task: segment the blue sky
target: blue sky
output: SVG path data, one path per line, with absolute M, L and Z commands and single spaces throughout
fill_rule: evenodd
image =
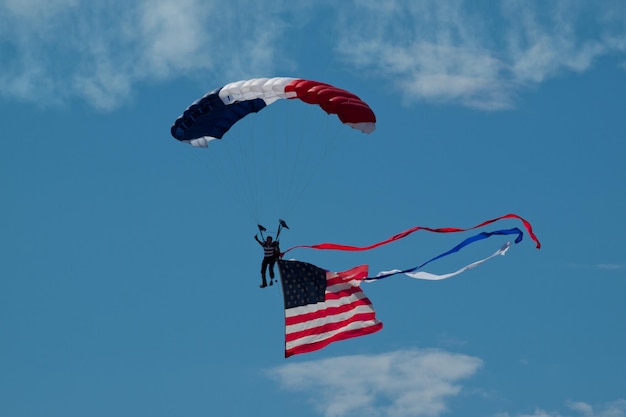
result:
M 223 415 L 375 416 L 626 417 L 626 259 L 621 238 L 626 231 L 626 124 L 626 4 L 620 1 L 417 1 L 273 2 L 180 0 L 84 2 L 76 0 L 4 0 L 0 2 L 0 102 L 3 123 L 0 174 L 3 196 L 0 218 L 0 416 L 21 417 Z M 252 238 L 258 221 L 274 230 L 277 218 L 285 218 L 291 227 L 281 235 L 282 246 L 331 242 L 365 246 L 413 226 L 467 227 L 512 211 L 530 220 L 544 247 L 537 251 L 528 236 L 506 254 L 457 277 L 434 283 L 401 276 L 362 285 L 385 327 L 379 333 L 333 344 L 317 352 L 283 359 L 283 309 L 280 288 L 258 289 L 261 251 Z M 170 137 L 169 128 L 178 115 L 203 93 L 237 79 L 286 75 L 323 81 L 355 92 L 377 112 L 377 131 L 367 136 L 339 124 L 335 118 L 293 102 L 276 104 L 232 130 L 232 141 L 197 150 Z M 337 272 L 367 262 L 373 274 L 386 269 L 412 267 L 457 244 L 465 235 L 438 235 L 420 232 L 392 245 L 360 254 L 296 250 L 293 257 Z M 506 240 L 495 237 L 433 264 L 429 272 L 446 273 L 497 250 Z M 505 220 L 501 228 L 521 226 L 519 222 Z

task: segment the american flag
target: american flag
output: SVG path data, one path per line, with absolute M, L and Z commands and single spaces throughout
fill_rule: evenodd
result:
M 285 308 L 286 336 L 285 343 L 285 357 L 318 350 L 333 342 L 376 332 L 382 328 L 382 323 L 376 319 L 374 310 L 370 301 L 360 288 L 360 283 L 368 276 L 368 265 L 362 265 L 343 272 L 330 272 L 311 264 L 303 262 L 279 260 L 278 265 L 282 283 Z

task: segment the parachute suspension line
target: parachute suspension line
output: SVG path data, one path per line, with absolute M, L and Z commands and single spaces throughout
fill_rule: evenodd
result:
M 251 182 L 254 190 L 257 212 L 257 216 L 263 216 L 264 212 L 269 210 L 272 217 L 283 214 L 283 209 L 292 196 L 291 190 L 285 188 L 283 180 L 291 177 L 293 172 L 285 169 L 286 162 L 292 160 L 292 155 L 288 148 L 292 141 L 288 134 L 298 133 L 293 124 L 293 117 L 285 118 L 280 105 L 287 105 L 284 101 L 275 103 L 264 111 L 263 119 L 258 118 L 256 113 L 251 120 L 253 127 L 253 143 L 251 147 L 252 153 L 251 163 L 254 169 L 249 170 Z M 291 110 L 291 106 L 286 106 L 288 115 Z
M 293 110 L 293 118 L 288 122 L 293 128 L 284 144 L 285 149 L 283 151 L 285 156 L 282 161 L 282 165 L 285 171 L 282 177 L 283 195 L 283 216 L 290 217 L 292 208 L 296 204 L 294 197 L 300 186 L 304 170 L 306 159 L 311 156 L 312 152 L 308 152 L 307 146 L 312 147 L 311 141 L 315 139 L 311 134 L 313 125 L 310 110 L 318 110 L 297 101 L 292 103 L 288 103 Z
M 243 129 L 239 129 L 237 133 L 237 148 L 232 149 L 235 153 L 232 159 L 237 159 L 240 164 L 240 172 L 241 182 L 245 188 L 241 191 L 247 199 L 249 212 L 253 215 L 255 221 L 259 222 L 262 217 L 263 205 L 264 199 L 268 197 L 263 193 L 271 194 L 264 186 L 267 182 L 268 170 L 267 166 L 263 163 L 263 155 L 267 145 L 265 143 L 265 132 L 257 126 L 259 124 L 258 113 L 253 113 L 248 116 L 246 122 L 252 125 L 252 128 L 246 129 L 246 134 L 242 133 Z M 242 155 L 238 160 L 237 155 Z M 242 127 L 244 126 L 236 126 L 233 128 Z
M 250 156 L 238 135 L 232 135 L 227 140 L 222 139 L 211 141 L 206 149 L 200 149 L 193 147 L 189 147 L 190 151 L 203 167 L 210 174 L 207 179 L 208 189 L 210 190 L 220 186 L 230 198 L 252 220 L 256 220 L 253 211 L 255 198 L 250 195 L 251 190 L 257 189 L 250 184 L 250 175 L 246 175 L 246 166 L 250 164 Z
M 241 129 L 236 129 L 241 126 L 234 126 L 232 130 L 236 130 L 232 136 L 233 146 L 229 147 L 229 160 L 232 161 L 232 166 L 236 167 L 234 173 L 239 186 L 238 193 L 245 202 L 246 210 L 250 216 L 252 216 L 254 221 L 258 221 L 258 204 L 254 203 L 258 201 L 258 188 L 253 180 L 257 170 L 255 154 L 256 138 L 256 131 L 253 129 L 248 131 L 246 136 L 241 131 Z M 255 114 L 252 114 L 247 117 L 254 118 Z
M 264 207 L 272 211 L 277 209 L 281 211 L 287 197 L 282 188 L 281 179 L 288 174 L 283 168 L 282 161 L 285 156 L 282 144 L 285 141 L 289 142 L 289 138 L 282 136 L 289 133 L 289 129 L 285 128 L 286 123 L 282 120 L 279 120 L 281 104 L 285 104 L 282 100 L 274 103 L 267 109 L 269 127 L 265 130 L 259 127 L 259 132 L 263 132 L 263 143 L 267 153 L 265 156 L 265 171 L 269 177 L 262 178 L 263 184 L 259 185 L 268 191 L 267 202 L 268 207 Z M 272 216 L 281 215 L 283 213 L 272 213 Z
M 257 113 L 252 113 L 240 121 L 239 125 L 233 126 L 230 136 L 231 146 L 229 158 L 238 168 L 237 173 L 237 180 L 241 185 L 239 192 L 243 200 L 246 200 L 248 212 L 257 223 L 267 220 L 263 218 L 265 210 L 274 208 L 279 203 L 283 193 L 280 187 L 280 178 L 284 173 L 281 164 L 282 154 L 279 139 L 286 129 L 279 126 L 276 120 L 281 114 L 272 111 L 272 107 L 265 109 L 262 117 Z M 280 213 L 273 212 L 272 217 Z
M 237 188 L 232 186 L 232 173 L 228 167 L 233 165 L 228 163 L 228 157 L 223 158 L 223 154 L 228 153 L 225 149 L 229 148 L 224 146 L 219 139 L 210 144 L 209 149 L 199 149 L 192 147 L 187 148 L 193 159 L 197 161 L 199 166 L 209 174 L 203 180 L 206 184 L 206 189 L 209 191 L 219 187 L 233 200 L 245 205 L 250 204 L 242 193 L 238 192 Z
M 293 210 L 297 207 L 312 184 L 317 183 L 330 175 L 333 170 L 329 168 L 340 155 L 332 151 L 344 146 L 349 142 L 350 130 L 347 126 L 335 123 L 331 118 L 336 116 L 324 114 L 323 110 L 315 106 L 304 105 L 304 109 L 297 112 L 300 121 L 297 121 L 307 128 L 307 134 L 297 138 L 298 140 L 289 141 L 287 146 L 292 146 L 295 157 L 289 170 L 290 174 L 287 179 L 289 183 L 288 189 L 290 198 L 285 207 L 285 216 L 290 217 Z
M 309 161 L 319 152 L 320 145 L 313 133 L 317 124 L 316 117 L 320 117 L 321 110 L 296 101 L 292 102 L 286 100 L 274 103 L 264 111 L 263 118 L 257 118 L 255 113 L 246 118 L 253 127 L 246 130 L 250 136 L 238 143 L 242 145 L 236 152 L 250 157 L 247 169 L 244 170 L 250 185 L 250 193 L 256 205 L 258 220 L 263 220 L 262 212 L 269 210 L 271 217 L 279 216 L 288 217 L 296 203 L 293 196 L 301 194 L 302 180 L 311 165 Z

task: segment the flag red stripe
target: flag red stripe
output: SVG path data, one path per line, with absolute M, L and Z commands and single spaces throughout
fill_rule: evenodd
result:
M 329 333 L 336 332 L 351 323 L 368 322 L 376 321 L 375 314 L 373 311 L 353 315 L 345 320 L 337 322 L 325 323 L 321 325 L 289 333 L 286 334 L 286 342 L 294 341 L 306 336 L 319 335 L 325 333 Z M 371 326 L 371 322 L 363 325 L 363 327 L 367 327 Z
M 336 335 L 327 339 L 312 343 L 296 346 L 290 349 L 286 349 L 285 353 L 285 357 L 289 357 L 293 355 L 311 352 L 321 349 L 333 342 L 366 335 L 374 333 L 382 329 L 383 325 L 380 321 L 377 324 L 369 327 L 347 331 Z
M 343 298 L 354 298 L 354 295 L 357 294 L 362 293 L 361 287 L 356 287 L 350 286 L 352 287 L 346 287 L 339 290 L 333 290 L 333 292 L 327 292 L 325 295 L 325 300 L 327 301 L 331 300 L 335 300 Z
M 296 316 L 286 317 L 285 321 L 287 325 L 293 325 L 313 320 L 348 312 L 359 306 L 367 306 L 372 307 L 370 300 L 366 298 L 356 299 L 348 303 L 334 307 L 328 307 L 313 311 L 303 313 Z

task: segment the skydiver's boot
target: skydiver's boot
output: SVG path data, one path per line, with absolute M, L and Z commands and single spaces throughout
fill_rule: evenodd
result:
M 267 287 L 267 283 L 265 275 L 262 275 L 262 285 L 261 283 L 260 288 L 264 288 Z

